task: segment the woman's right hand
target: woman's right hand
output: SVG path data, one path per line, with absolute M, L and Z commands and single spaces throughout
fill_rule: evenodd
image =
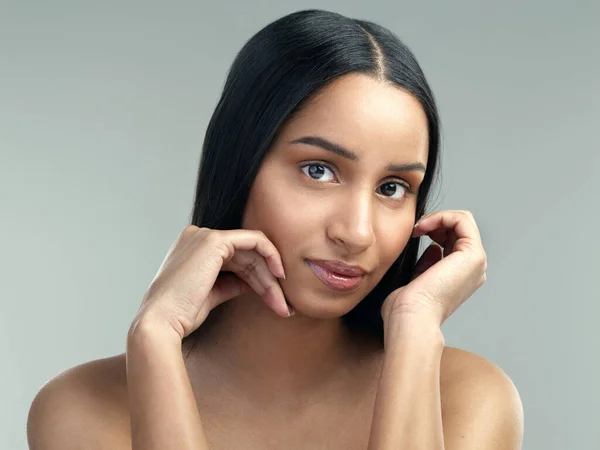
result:
M 211 310 L 220 304 L 243 293 L 254 291 L 260 295 L 268 306 L 282 317 L 289 317 L 289 310 L 277 277 L 284 279 L 285 275 L 280 255 L 273 243 L 260 231 L 242 229 L 234 230 L 217 230 L 187 225 L 172 246 L 145 294 L 141 305 L 129 331 L 143 320 L 148 319 L 153 323 L 158 321 L 174 330 L 182 339 L 190 334 L 202 324 Z M 219 276 L 221 271 L 232 272 Z

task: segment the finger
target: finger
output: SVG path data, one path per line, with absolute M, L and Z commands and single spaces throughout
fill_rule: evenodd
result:
M 457 239 L 456 233 L 452 232 L 450 232 L 448 237 L 444 245 L 443 252 L 444 250 L 444 257 L 447 256 L 454 251 L 454 247 L 456 242 L 458 238 Z
M 251 285 L 258 286 L 255 290 L 256 292 L 263 291 L 261 295 L 266 304 L 278 314 L 283 317 L 287 317 L 294 313 L 293 311 L 286 301 L 282 289 L 277 280 L 273 277 L 273 283 L 268 283 L 266 286 L 264 280 L 260 280 L 257 273 L 251 276 Z
M 425 234 L 432 239 L 432 240 L 445 248 L 451 239 L 453 234 L 455 236 L 454 230 L 450 228 L 441 227 L 433 230 Z
M 260 295 L 271 308 L 278 314 L 284 317 L 288 317 L 290 311 L 287 305 L 284 294 L 278 281 L 270 270 L 265 259 L 257 254 L 255 258 L 249 262 L 233 269 L 237 273 L 239 277 L 246 281 L 256 293 Z
M 453 211 L 440 211 L 427 216 L 419 221 L 415 226 L 412 237 L 416 237 L 426 235 L 445 248 L 449 242 L 456 247 L 456 250 L 466 250 L 461 247 L 467 247 L 471 249 L 477 246 L 481 246 L 480 234 L 477 226 L 474 220 L 470 219 L 469 215 L 465 212 L 452 210 Z M 456 237 L 451 237 L 452 233 Z
M 245 293 L 253 292 L 251 286 L 239 277 L 232 273 L 220 276 L 216 281 L 210 293 L 211 298 L 210 299 L 211 309 L 224 302 Z
M 280 254 L 275 246 L 262 232 L 254 230 L 228 230 L 222 232 L 231 243 L 235 249 L 246 250 L 254 250 L 264 257 L 270 270 L 276 277 L 285 278 L 285 273 Z
M 414 270 L 413 279 L 417 278 L 420 275 L 443 258 L 442 251 L 441 247 L 437 243 L 433 242 L 423 253 L 416 264 Z

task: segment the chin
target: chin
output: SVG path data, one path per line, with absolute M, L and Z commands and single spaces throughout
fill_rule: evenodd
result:
M 338 318 L 346 314 L 350 311 L 366 296 L 367 292 L 364 292 L 364 287 L 355 291 L 342 293 L 333 291 L 325 287 L 323 290 L 317 288 L 310 283 L 300 283 L 296 286 L 292 285 L 292 280 L 289 279 L 285 280 L 279 280 L 285 297 L 289 304 L 291 304 L 297 312 L 309 317 L 321 319 L 331 319 Z

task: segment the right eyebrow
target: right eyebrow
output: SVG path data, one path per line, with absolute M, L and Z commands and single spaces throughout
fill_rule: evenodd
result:
M 306 136 L 293 140 L 288 143 L 292 144 L 296 144 L 298 143 L 316 146 L 326 150 L 353 161 L 358 161 L 359 159 L 357 155 L 353 152 L 345 148 L 340 145 L 327 140 L 324 138 L 316 136 Z
M 358 161 L 359 157 L 353 152 L 336 143 L 330 141 L 322 137 L 316 136 L 305 136 L 293 140 L 288 143 L 293 144 L 305 144 L 319 147 L 353 161 Z M 402 172 L 419 171 L 425 173 L 427 168 L 420 162 L 412 162 L 414 163 L 398 164 L 391 164 L 386 167 L 386 170 L 392 172 Z

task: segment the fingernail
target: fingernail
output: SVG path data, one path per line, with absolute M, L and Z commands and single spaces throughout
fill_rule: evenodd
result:
M 296 312 L 293 307 L 286 302 L 286 303 L 288 307 L 289 313 L 288 317 L 295 315 Z

